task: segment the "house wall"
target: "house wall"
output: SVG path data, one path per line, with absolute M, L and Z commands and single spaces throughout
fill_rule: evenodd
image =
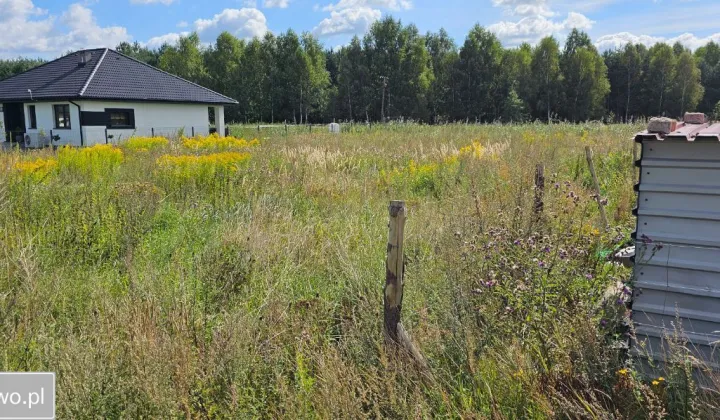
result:
M 32 102 L 24 104 L 26 132 L 33 138 L 37 138 L 38 134 L 42 131 L 49 138 L 51 131 L 53 136 L 57 135 L 61 138 L 52 144 L 59 145 L 80 145 L 80 125 L 79 112 L 76 106 L 68 102 L 59 101 L 55 102 Z M 70 115 L 70 129 L 59 129 L 54 127 L 53 105 L 65 104 L 69 105 Z M 37 129 L 29 129 L 30 121 L 28 110 L 28 105 L 34 105 L 36 109 L 36 113 Z
M 187 137 L 193 133 L 207 135 L 209 131 L 208 104 L 186 104 L 131 102 L 99 101 L 78 101 L 84 111 L 103 111 L 107 108 L 123 108 L 134 109 L 135 123 L 135 129 L 108 129 L 108 134 L 113 139 L 108 139 L 108 143 L 116 143 L 132 136 L 149 136 L 153 134 L 167 136 L 175 136 L 182 130 Z M 86 145 L 105 143 L 105 127 L 99 126 L 84 126 L 83 131 Z
M 135 129 L 108 129 L 108 143 L 116 143 L 132 136 L 151 136 L 152 134 L 166 136 L 177 136 L 182 130 L 186 136 L 194 134 L 208 135 L 209 131 L 208 104 L 183 104 L 138 102 L 96 101 L 73 101 L 80 106 L 82 111 L 103 111 L 107 108 L 125 108 L 134 110 L 135 122 Z M 59 141 L 52 143 L 56 145 L 70 145 L 81 146 L 80 114 L 77 106 L 69 102 L 58 101 L 54 102 L 36 102 L 24 103 L 26 127 L 29 127 L 29 120 L 28 105 L 34 105 L 36 109 L 37 129 L 26 128 L 26 131 L 34 141 L 38 136 L 42 130 L 49 139 L 51 133 L 60 137 Z M 106 126 L 83 126 L 82 131 L 82 144 L 87 145 L 106 143 Z M 54 127 L 53 104 L 68 104 L 70 108 L 71 122 L 71 129 L 58 129 Z M 216 108 L 216 114 L 224 115 L 224 108 L 220 106 Z M 217 122 L 223 124 L 221 133 L 224 133 L 224 118 L 219 118 Z

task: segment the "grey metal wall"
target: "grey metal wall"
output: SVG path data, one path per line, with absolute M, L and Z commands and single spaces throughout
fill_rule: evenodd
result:
M 640 181 L 636 187 L 638 191 L 637 217 L 635 266 L 634 271 L 635 288 L 633 296 L 632 313 L 637 339 L 632 349 L 635 354 L 662 362 L 666 359 L 668 347 L 666 337 L 682 331 L 681 336 L 688 340 L 687 347 L 710 368 L 720 368 L 720 142 L 709 140 L 688 141 L 684 138 L 666 138 L 662 140 L 639 135 L 637 140 L 642 142 L 642 156 L 640 162 Z

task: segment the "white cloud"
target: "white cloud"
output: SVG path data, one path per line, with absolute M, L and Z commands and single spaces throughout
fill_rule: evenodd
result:
M 132 40 L 125 27 L 117 26 L 102 27 L 98 25 L 91 9 L 79 3 L 71 4 L 58 20 L 56 16 L 48 16 L 44 18 L 37 18 L 47 14 L 45 10 L 35 7 L 31 0 L 0 0 L 0 8 L 3 12 L 0 16 L 0 23 L 4 34 L 0 39 L 0 55 L 6 56 L 17 55 L 58 55 L 69 50 L 97 47 L 115 47 L 119 42 Z
M 189 32 L 183 32 L 179 33 L 170 33 L 154 37 L 149 39 L 144 45 L 151 49 L 155 49 L 160 47 L 165 44 L 173 45 L 177 43 L 180 37 L 189 35 Z
M 214 39 L 223 31 L 227 31 L 241 38 L 262 37 L 268 30 L 266 17 L 260 10 L 252 8 L 244 8 L 242 9 L 224 9 L 221 13 L 214 15 L 212 19 L 199 19 L 194 22 L 195 29 L 202 38 L 209 39 Z
M 289 6 L 290 0 L 264 0 L 263 3 L 263 7 L 268 8 L 286 8 Z
M 595 22 L 583 15 L 575 12 L 570 12 L 564 21 L 554 21 L 542 16 L 535 16 L 525 17 L 517 22 L 502 21 L 489 26 L 488 30 L 495 33 L 502 42 L 511 45 L 515 45 L 525 42 L 533 44 L 539 41 L 541 38 L 575 28 L 585 30 L 590 29 Z
M 569 12 L 567 19 L 563 22 L 564 28 L 569 30 L 572 29 L 587 30 L 591 29 L 595 22 L 591 20 L 582 14 L 574 12 Z
M 600 50 L 605 50 L 625 47 L 624 46 L 629 43 L 638 44 L 642 44 L 648 47 L 660 42 L 665 42 L 671 45 L 678 42 L 687 47 L 694 50 L 706 44 L 711 41 L 720 42 L 720 33 L 716 33 L 706 37 L 699 37 L 691 33 L 685 33 L 676 37 L 668 38 L 656 36 L 644 35 L 637 35 L 627 32 L 620 32 L 620 33 L 605 35 L 598 38 L 595 42 L 596 47 Z
M 323 20 L 313 29 L 313 34 L 317 36 L 327 36 L 339 34 L 358 34 L 367 32 L 371 25 L 381 17 L 381 11 L 367 7 L 360 7 L 335 11 L 331 11 L 330 17 Z
M 226 9 L 209 19 L 198 19 L 193 24 L 193 30 L 198 33 L 201 41 L 208 42 L 213 42 L 221 32 L 227 31 L 240 38 L 262 37 L 268 31 L 266 17 L 260 10 L 253 8 L 245 8 L 241 9 Z M 171 45 L 176 44 L 180 37 L 189 35 L 190 31 L 185 31 L 178 33 L 169 33 L 151 38 L 143 44 L 150 48 L 157 48 L 166 43 Z M 182 26 L 178 25 L 180 27 L 190 26 L 188 25 Z
M 142 4 L 146 5 L 147 4 L 159 4 L 168 5 L 172 4 L 175 0 L 131 0 L 129 1 L 133 4 Z
M 378 8 L 398 11 L 399 10 L 407 10 L 411 9 L 413 5 L 411 0 L 341 0 L 336 4 L 330 4 L 322 8 L 323 11 L 339 11 L 349 9 L 361 9 Z
M 550 17 L 556 15 L 549 7 L 546 0 L 493 0 L 493 4 L 494 6 L 503 8 L 507 14 L 522 16 L 539 16 Z
M 118 26 L 100 27 L 94 18 L 92 10 L 78 3 L 70 5 L 67 11 L 63 13 L 61 20 L 71 31 L 61 38 L 61 45 L 66 49 L 78 49 L 98 47 L 114 47 L 121 42 L 131 40 L 126 28 Z
M 184 21 L 181 21 L 176 24 L 176 27 L 181 28 L 185 28 L 189 26 L 188 22 Z

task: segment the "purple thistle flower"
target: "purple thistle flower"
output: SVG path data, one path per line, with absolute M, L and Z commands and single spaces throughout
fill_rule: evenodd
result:
M 600 322 L 601 326 L 603 326 L 603 327 L 607 325 L 607 320 L 603 319 Z
M 591 280 L 593 279 L 593 275 L 589 273 L 588 272 L 585 276 L 587 280 Z

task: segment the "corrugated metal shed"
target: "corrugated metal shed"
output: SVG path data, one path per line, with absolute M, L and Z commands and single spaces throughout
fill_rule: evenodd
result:
M 639 202 L 633 212 L 637 217 L 635 266 L 634 271 L 635 287 L 632 310 L 637 340 L 633 347 L 634 354 L 653 359 L 661 364 L 666 360 L 668 345 L 666 338 L 681 331 L 680 336 L 688 341 L 686 345 L 705 365 L 715 370 L 720 368 L 720 124 L 681 124 L 674 132 L 664 135 L 645 131 L 638 134 L 634 140 L 642 145 L 641 159 L 636 164 L 640 169 L 640 180 L 636 187 Z

